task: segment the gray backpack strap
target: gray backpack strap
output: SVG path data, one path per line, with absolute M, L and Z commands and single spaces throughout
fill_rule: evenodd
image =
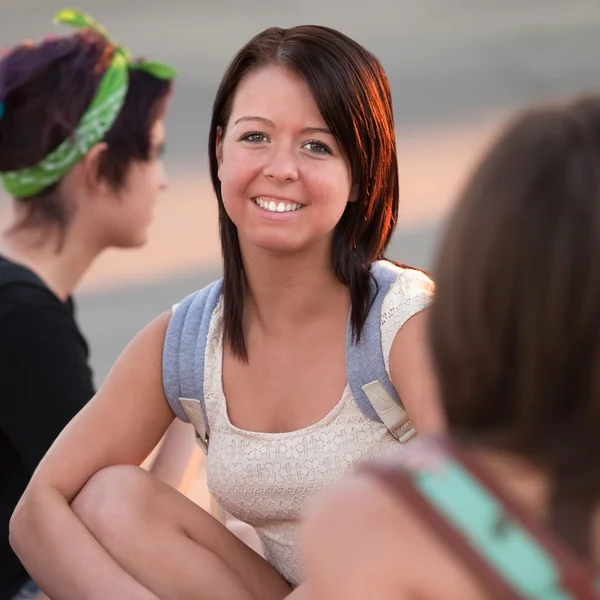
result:
M 209 429 L 204 396 L 204 373 L 205 351 L 211 318 L 220 298 L 223 280 L 219 280 L 191 294 L 175 307 L 166 334 L 163 350 L 162 373 L 164 391 L 169 404 L 176 416 L 186 422 L 193 422 L 198 443 L 206 452 L 208 447 Z
M 346 347 L 346 361 L 348 382 L 354 398 L 362 413 L 367 417 L 385 424 L 391 433 L 401 442 L 406 442 L 412 438 L 416 432 L 386 371 L 381 338 L 381 314 L 383 301 L 389 289 L 398 276 L 398 267 L 386 261 L 378 261 L 372 265 L 371 271 L 377 283 L 372 282 L 374 299 L 366 320 L 359 344 L 353 341 L 351 323 L 348 328 Z

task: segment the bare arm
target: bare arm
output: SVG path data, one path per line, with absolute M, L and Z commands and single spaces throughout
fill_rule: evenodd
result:
M 419 433 L 438 434 L 444 430 L 444 419 L 435 377 L 427 335 L 427 329 L 428 309 L 413 315 L 400 329 L 396 335 L 390 353 L 390 372 L 392 381 L 410 417 L 413 424 Z
M 195 434 L 192 427 L 188 424 L 176 419 L 170 426 L 162 440 L 149 469 L 151 473 L 186 495 L 189 493 L 194 478 L 203 459 L 203 454 L 196 442 Z
M 60 435 L 38 467 L 11 520 L 10 529 L 11 544 L 30 574 L 53 600 L 67 600 L 119 598 L 157 600 L 155 596 L 122 570 L 96 541 L 70 508 L 70 504 L 91 476 L 107 466 L 123 464 L 139 465 L 157 444 L 174 418 L 162 390 L 162 348 L 170 314 L 165 314 L 151 322 L 125 349 L 101 389 L 85 408 L 76 416 Z
M 304 583 L 295 589 L 287 596 L 286 596 L 285 600 L 313 600 L 310 596 L 307 588 L 307 584 Z

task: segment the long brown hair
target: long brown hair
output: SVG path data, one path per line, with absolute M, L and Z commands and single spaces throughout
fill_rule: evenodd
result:
M 551 498 L 552 522 L 557 532 L 584 556 L 591 553 L 590 519 L 600 493 L 600 98 L 585 97 L 564 105 L 534 108 L 521 115 L 509 126 L 485 157 L 466 186 L 440 248 L 435 271 L 436 295 L 431 313 L 431 341 L 450 433 L 470 442 L 515 453 L 548 473 L 554 483 Z
M 383 257 L 397 221 L 399 188 L 394 124 L 390 88 L 382 65 L 374 56 L 359 44 L 338 31 L 322 26 L 299 26 L 288 29 L 269 28 L 253 38 L 238 52 L 224 75 L 215 99 L 209 138 L 209 155 L 212 184 L 218 200 L 221 244 L 224 262 L 224 338 L 237 357 L 248 360 L 242 323 L 245 284 L 243 266 L 236 227 L 227 214 L 222 199 L 216 155 L 217 131 L 227 126 L 235 93 L 240 82 L 250 71 L 266 64 L 279 64 L 299 74 L 307 84 L 324 119 L 349 160 L 353 179 L 358 188 L 358 202 L 348 204 L 334 231 L 332 253 L 332 262 L 337 278 L 349 287 L 352 304 L 351 318 L 355 335 L 359 339 L 371 302 L 370 264 Z

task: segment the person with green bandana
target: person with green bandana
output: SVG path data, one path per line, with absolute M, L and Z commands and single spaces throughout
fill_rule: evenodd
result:
M 59 12 L 54 22 L 78 29 L 72 36 L 47 38 L 36 44 L 24 43 L 12 49 L 0 60 L 0 180 L 13 201 L 12 221 L 0 237 L 0 524 L 0 600 L 36 599 L 41 593 L 9 546 L 9 519 L 35 468 L 60 432 L 95 393 L 86 342 L 75 321 L 72 292 L 98 255 L 109 247 L 130 248 L 144 245 L 158 196 L 168 183 L 161 160 L 165 135 L 163 119 L 176 71 L 160 62 L 132 61 L 128 50 L 115 42 L 101 25 L 80 11 L 70 9 Z

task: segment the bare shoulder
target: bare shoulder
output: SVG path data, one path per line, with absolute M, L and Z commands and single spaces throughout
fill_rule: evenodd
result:
M 307 580 L 315 600 L 328 598 L 350 600 L 368 597 L 376 597 L 381 600 L 393 600 L 418 598 L 425 600 L 442 598 L 468 600 L 482 600 L 481 592 L 474 587 L 466 573 L 440 544 L 438 540 L 416 513 L 384 484 L 374 477 L 361 473 L 346 478 L 336 487 L 319 498 L 305 524 L 303 538 Z
M 423 308 L 410 317 L 398 331 L 391 346 L 389 358 L 389 365 L 390 377 L 414 425 L 419 433 L 438 434 L 444 432 L 444 421 L 443 412 L 429 339 L 429 308 Z
M 324 493 L 316 502 L 305 524 L 303 541 L 305 554 L 306 578 L 315 600 L 334 599 L 356 600 L 373 597 L 383 600 L 402 598 L 412 598 L 415 590 L 415 572 L 414 549 L 406 542 L 406 535 L 411 536 L 398 509 L 398 504 L 388 491 L 377 481 L 361 474 L 347 477 L 332 490 Z
M 152 384 L 163 380 L 161 374 L 163 348 L 168 327 L 171 319 L 172 311 L 167 311 L 156 317 L 141 330 L 125 348 L 117 360 L 113 368 L 109 374 L 104 385 L 104 389 L 117 385 L 125 378 L 138 377 L 148 378 Z M 147 370 L 148 366 L 152 369 Z

